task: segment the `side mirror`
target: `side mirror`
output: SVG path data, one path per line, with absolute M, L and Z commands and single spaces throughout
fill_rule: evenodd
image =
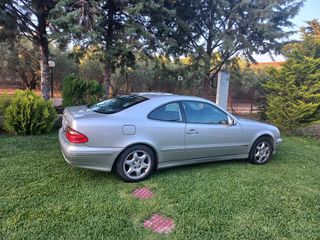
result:
M 234 119 L 228 115 L 227 117 L 228 119 L 228 125 L 231 126 L 236 125 L 236 123 Z

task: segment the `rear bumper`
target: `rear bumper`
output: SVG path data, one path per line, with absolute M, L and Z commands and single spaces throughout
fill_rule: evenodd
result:
M 66 162 L 75 167 L 83 168 L 101 171 L 105 171 L 110 172 L 115 161 L 117 157 L 123 149 L 121 148 L 95 148 L 86 146 L 82 144 L 75 145 L 70 143 L 66 138 L 62 128 L 59 131 L 59 140 L 62 153 Z

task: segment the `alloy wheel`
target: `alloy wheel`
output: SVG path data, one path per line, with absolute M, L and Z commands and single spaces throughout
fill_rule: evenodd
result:
M 254 156 L 256 162 L 259 163 L 263 163 L 268 160 L 269 157 L 271 153 L 271 148 L 269 142 L 265 141 L 262 141 L 258 143 L 255 149 Z
M 133 151 L 128 154 L 123 162 L 123 170 L 126 176 L 131 179 L 138 179 L 142 178 L 149 173 L 149 172 L 151 168 L 151 158 L 149 154 L 145 151 L 141 150 L 137 150 Z

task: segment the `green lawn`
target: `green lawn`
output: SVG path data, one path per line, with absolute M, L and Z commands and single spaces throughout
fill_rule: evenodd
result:
M 72 168 L 65 162 L 60 152 L 56 134 L 32 137 L 16 137 L 0 136 L 0 239 L 152 239 L 304 239 L 320 239 L 320 141 L 295 137 L 286 137 L 278 152 L 269 164 L 262 166 L 251 165 L 243 161 L 224 162 L 198 165 L 159 171 L 145 182 L 132 184 L 125 183 L 112 174 Z M 143 221 L 154 213 L 159 213 L 174 219 L 176 227 L 169 235 L 159 235 L 143 228 Z M 149 186 L 157 196 L 152 199 L 141 201 L 130 196 L 133 190 L 143 186 Z

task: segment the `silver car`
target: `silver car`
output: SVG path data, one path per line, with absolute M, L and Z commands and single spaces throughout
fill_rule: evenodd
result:
M 66 161 L 71 165 L 78 167 L 108 172 L 113 170 L 124 180 L 130 182 L 145 180 L 154 170 L 176 166 L 214 161 L 238 159 L 246 159 L 255 164 L 263 164 L 269 161 L 276 148 L 276 145 L 282 142 L 278 128 L 272 125 L 235 117 L 212 102 L 198 97 L 184 96 L 162 93 L 139 93 L 124 96 L 120 96 L 101 102 L 89 107 L 85 106 L 69 107 L 64 110 L 62 127 L 59 131 L 59 139 L 62 153 Z

